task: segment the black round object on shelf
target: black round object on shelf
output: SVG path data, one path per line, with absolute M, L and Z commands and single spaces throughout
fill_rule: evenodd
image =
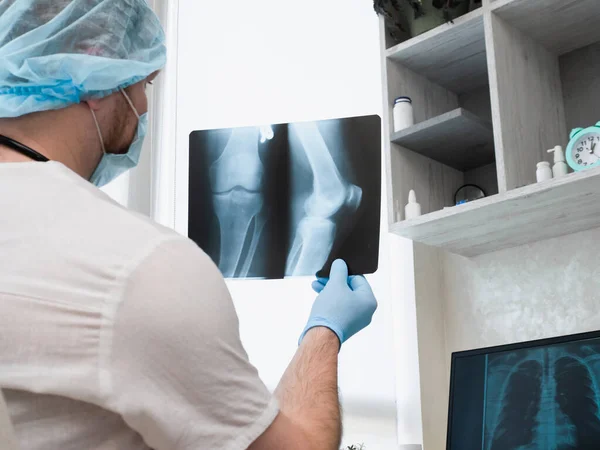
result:
M 482 198 L 486 197 L 485 191 L 480 187 L 474 184 L 465 184 L 459 188 L 456 192 L 454 196 L 454 204 L 458 205 Z

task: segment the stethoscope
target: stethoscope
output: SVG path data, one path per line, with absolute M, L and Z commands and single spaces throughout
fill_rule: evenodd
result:
M 50 160 L 38 152 L 27 146 L 21 143 L 10 138 L 0 134 L 0 144 L 10 148 L 36 161 L 41 162 L 47 162 Z

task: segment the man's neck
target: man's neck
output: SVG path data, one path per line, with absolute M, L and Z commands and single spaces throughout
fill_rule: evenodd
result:
M 22 154 L 17 151 L 7 147 L 0 144 L 0 163 L 25 162 L 30 162 L 31 160 L 30 158 Z
M 98 138 L 89 111 L 85 115 L 86 104 L 78 104 L 64 109 L 31 114 L 18 118 L 0 119 L 0 133 L 35 150 L 50 160 L 60 162 L 84 178 L 88 180 L 98 164 L 102 154 Z M 28 162 L 33 160 L 12 149 L 0 144 L 0 163 L 11 162 Z

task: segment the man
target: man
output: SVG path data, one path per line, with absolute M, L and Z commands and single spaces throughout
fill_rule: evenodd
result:
M 0 379 L 22 450 L 153 449 L 159 450 L 226 449 L 279 450 L 338 449 L 340 440 L 340 413 L 337 392 L 337 358 L 341 343 L 369 324 L 377 303 L 364 277 L 349 277 L 344 261 L 335 261 L 329 279 L 312 283 L 318 295 L 296 353 L 273 396 L 265 389 L 240 342 L 237 318 L 227 288 L 215 265 L 193 242 L 115 204 L 98 188 L 137 163 L 146 125 L 147 101 L 144 90 L 165 63 L 164 35 L 158 20 L 143 0 L 3 0 L 0 5 Z

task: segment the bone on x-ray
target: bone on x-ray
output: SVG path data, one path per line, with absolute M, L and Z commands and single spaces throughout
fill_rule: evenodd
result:
M 381 197 L 380 120 L 378 115 L 343 119 L 191 132 L 190 138 L 189 195 L 189 236 L 213 258 L 225 277 L 248 278 L 280 278 L 288 276 L 327 275 L 331 264 L 337 258 L 345 258 L 352 273 L 371 273 L 377 270 Z

